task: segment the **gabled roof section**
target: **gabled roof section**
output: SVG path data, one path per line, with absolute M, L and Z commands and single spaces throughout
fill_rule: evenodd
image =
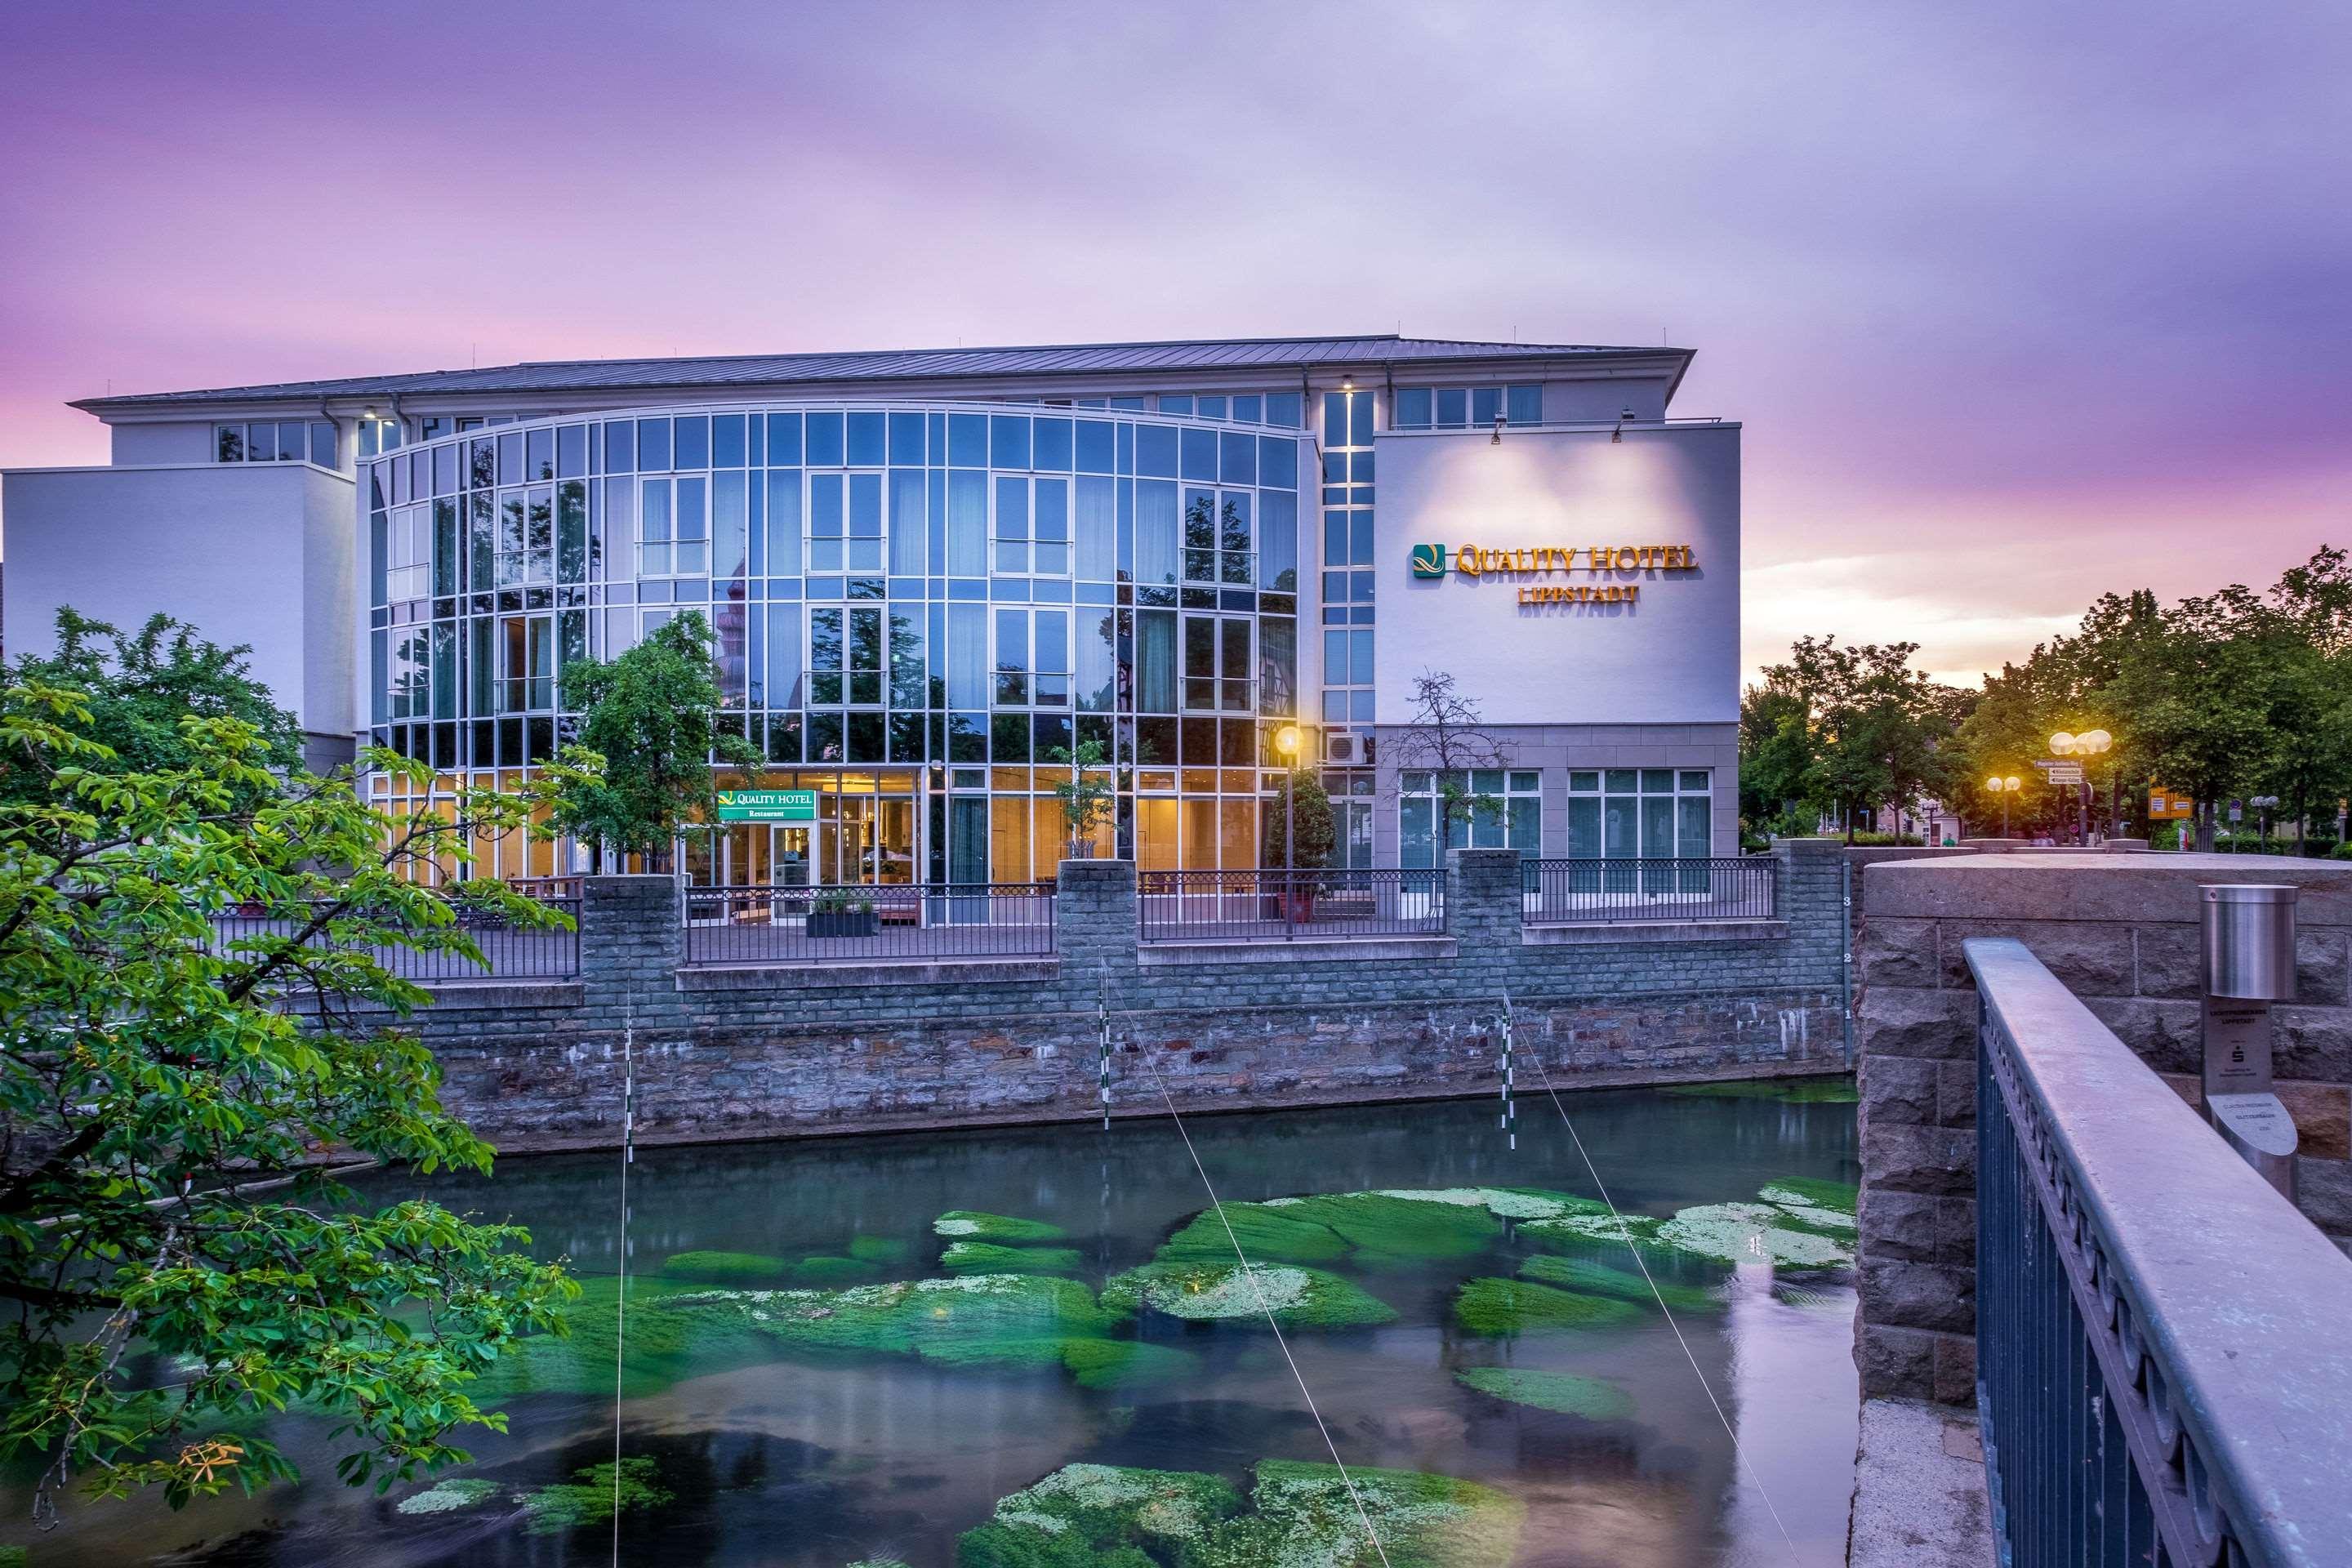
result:
M 501 366 L 108 396 L 75 401 L 70 406 L 99 414 L 172 405 L 282 401 L 308 403 L 352 397 L 524 393 L 599 393 L 646 389 L 719 388 L 799 383 L 1104 374 L 1146 376 L 1156 373 L 1385 365 L 1423 366 L 1442 362 L 1678 357 L 1686 363 L 1691 351 L 1577 344 L 1534 344 L 1381 336 L 1273 338 L 527 363 Z

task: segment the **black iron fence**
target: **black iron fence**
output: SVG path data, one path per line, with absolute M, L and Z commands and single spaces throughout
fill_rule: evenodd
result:
M 1144 942 L 1261 941 L 1443 934 L 1445 874 L 1442 869 L 1277 869 L 1150 870 L 1138 873 L 1140 937 Z
M 467 981 L 574 978 L 580 973 L 578 925 L 582 902 L 573 879 L 570 892 L 534 893 L 532 900 L 564 916 L 567 923 L 547 926 L 521 926 L 461 899 L 449 900 L 457 931 L 470 939 L 481 955 L 481 963 L 457 950 L 439 947 L 418 949 L 397 942 L 362 942 L 338 937 L 331 929 L 313 931 L 304 940 L 309 947 L 365 952 L 392 975 L 422 984 Z M 289 941 L 305 931 L 320 905 L 282 910 L 250 905 L 218 912 L 212 919 L 216 952 L 259 957 L 257 941 Z M 418 928 L 437 934 L 449 928 Z
M 1979 994 L 1976 1303 L 1978 1395 L 2000 1560 L 2013 1568 L 2214 1564 L 2242 1568 L 2352 1563 L 2352 1354 L 2346 1350 L 2344 1303 L 2352 1298 L 2352 1261 L 2340 1255 L 2014 939 L 1969 939 L 1964 950 Z
M 1591 858 L 1529 859 L 1523 862 L 1523 918 L 1529 924 L 1595 923 L 1764 920 L 1776 917 L 1779 860 L 1769 856 L 1702 858 Z
M 1044 956 L 1055 952 L 1055 884 L 1049 882 L 824 887 L 693 887 L 684 892 L 685 962 L 691 965 L 797 965 L 854 961 Z

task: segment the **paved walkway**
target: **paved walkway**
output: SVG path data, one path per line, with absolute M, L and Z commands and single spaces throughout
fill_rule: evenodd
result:
M 1996 1556 L 1988 1512 L 1983 1460 L 1973 1414 L 1907 1400 L 1869 1399 L 1863 1404 L 1848 1555 L 1849 1568 L 1992 1568 Z

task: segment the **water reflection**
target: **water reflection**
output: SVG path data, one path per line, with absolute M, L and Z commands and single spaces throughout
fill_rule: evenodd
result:
M 1464 1331 L 1450 1308 L 1465 1279 L 1511 1273 L 1516 1251 L 1340 1270 L 1397 1311 L 1384 1328 L 1294 1332 L 1292 1349 L 1348 1462 L 1451 1476 L 1505 1489 L 1528 1508 L 1516 1563 L 1622 1568 L 1790 1563 L 1790 1552 L 1691 1366 L 1711 1383 L 1806 1565 L 1841 1561 L 1855 1426 L 1850 1288 L 1842 1274 L 1776 1275 L 1768 1264 L 1704 1272 L 1728 1284 L 1728 1309 L 1684 1315 L 1688 1355 L 1653 1308 L 1610 1328 L 1497 1338 Z M 1273 1341 L 1260 1329 L 1150 1317 L 1131 1331 L 1196 1357 L 1192 1373 L 1171 1383 L 1090 1390 L 1058 1367 L 948 1366 L 908 1357 L 787 1354 L 700 1370 L 630 1399 L 622 1417 L 625 1451 L 655 1458 L 672 1503 L 623 1521 L 623 1561 L 828 1568 L 866 1560 L 948 1565 L 960 1533 L 987 1520 L 997 1500 L 1075 1461 L 1220 1474 L 1242 1485 L 1258 1459 L 1328 1458 Z M 1090 1127 L 642 1151 L 631 1178 L 630 1268 L 649 1280 L 673 1253 L 840 1254 L 855 1237 L 911 1249 L 903 1276 L 930 1271 L 937 1215 L 969 1208 L 1045 1220 L 1066 1230 L 1089 1285 L 1144 1261 L 1203 1201 L 1181 1144 L 1164 1122 L 1122 1121 L 1108 1137 Z M 476 1436 L 467 1474 L 497 1484 L 481 1507 L 423 1514 L 335 1484 L 320 1424 L 283 1422 L 281 1435 L 313 1479 L 258 1498 L 213 1500 L 174 1516 L 148 1501 L 70 1508 L 66 1528 L 35 1543 L 38 1568 L 140 1562 L 281 1568 L 586 1563 L 609 1560 L 609 1527 L 537 1536 L 519 1499 L 612 1457 L 610 1381 L 604 1392 L 536 1393 L 512 1400 L 510 1433 Z M 1397 1188 L 1524 1186 L 1591 1193 L 1558 1122 L 1523 1121 L 1516 1154 L 1505 1150 L 1487 1101 L 1201 1119 L 1192 1124 L 1202 1162 L 1228 1200 Z M 1632 1214 L 1747 1200 L 1777 1177 L 1853 1178 L 1852 1108 L 1610 1091 L 1570 1100 L 1580 1131 L 1618 1202 Z M 443 1202 L 530 1226 L 541 1250 L 595 1278 L 617 1268 L 617 1163 L 602 1154 L 506 1161 L 496 1178 L 425 1184 Z M 1633 1397 L 1631 1415 L 1601 1421 L 1507 1403 L 1462 1386 L 1456 1372 L 1498 1366 L 1598 1379 Z M 9 1477 L 0 1542 L 26 1540 L 22 1487 Z M 372 1199 L 415 1189 L 380 1178 Z

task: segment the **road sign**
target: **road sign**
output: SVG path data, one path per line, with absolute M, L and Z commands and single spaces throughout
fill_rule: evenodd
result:
M 2191 800 L 2159 784 L 2150 784 L 2148 799 L 2148 816 L 2153 821 L 2179 820 L 2193 816 L 2194 807 Z
M 814 790 L 789 789 L 765 790 L 727 790 L 719 792 L 719 821 L 730 823 L 812 823 L 817 819 L 816 796 Z
M 2074 762 L 2044 760 L 2036 762 L 2034 765 L 2044 773 L 2046 782 L 2053 785 L 2077 785 L 2085 781 L 2082 764 Z

